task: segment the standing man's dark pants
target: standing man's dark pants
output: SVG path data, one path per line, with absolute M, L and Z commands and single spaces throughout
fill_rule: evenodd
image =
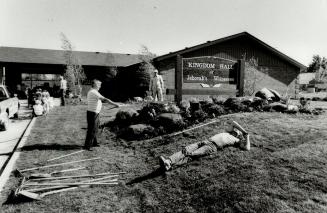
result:
M 60 89 L 61 104 L 61 106 L 65 106 L 65 90 L 64 89 Z
M 97 137 L 98 130 L 100 121 L 99 117 L 99 113 L 91 112 L 92 111 L 87 111 L 87 122 L 88 126 L 87 130 L 87 134 L 84 147 L 86 149 L 90 149 L 92 145 L 93 146 L 98 146 Z

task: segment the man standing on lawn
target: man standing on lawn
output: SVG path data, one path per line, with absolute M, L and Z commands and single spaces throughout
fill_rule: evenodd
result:
M 120 105 L 103 96 L 99 93 L 99 90 L 101 86 L 101 81 L 94 79 L 92 82 L 92 88 L 88 91 L 87 98 L 87 102 L 88 106 L 87 111 L 87 133 L 85 141 L 85 144 L 83 148 L 87 150 L 92 151 L 92 147 L 99 146 L 97 139 L 97 134 L 99 126 L 100 121 L 99 116 L 102 106 L 102 101 L 105 102 L 109 103 L 117 107 L 120 107 Z
M 153 78 L 151 78 L 150 83 L 149 90 L 150 88 L 150 93 L 155 101 L 163 101 L 163 94 L 164 86 L 164 82 L 161 75 L 158 74 L 158 70 L 155 69 Z
M 67 88 L 67 82 L 61 74 L 60 77 L 60 92 L 61 102 L 61 106 L 65 106 L 65 95 Z

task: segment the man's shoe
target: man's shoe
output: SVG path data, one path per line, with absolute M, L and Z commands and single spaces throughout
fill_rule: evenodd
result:
M 84 150 L 92 151 L 94 150 L 90 147 L 83 147 Z
M 95 145 L 92 146 L 94 147 L 100 147 L 100 145 L 99 144 L 95 144 Z
M 241 148 L 242 149 L 248 151 L 250 150 L 250 139 L 248 134 L 245 135 L 245 139 L 243 142 L 242 140 L 240 146 Z
M 245 150 L 249 151 L 251 147 L 250 143 L 250 139 L 248 133 L 246 136 L 246 141 Z
M 170 160 L 166 159 L 162 156 L 160 156 L 159 159 L 159 163 L 161 168 L 162 168 L 166 171 L 170 170 L 171 168 Z

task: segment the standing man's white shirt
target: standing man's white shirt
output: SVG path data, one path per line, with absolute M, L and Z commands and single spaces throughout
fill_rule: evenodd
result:
M 67 81 L 65 79 L 61 79 L 60 82 L 60 89 L 66 90 L 67 88 Z
M 104 98 L 103 97 L 96 89 L 92 88 L 93 89 L 90 89 L 87 95 L 88 108 L 88 112 L 89 111 L 97 113 L 100 113 L 102 106 L 102 102 L 100 98 Z

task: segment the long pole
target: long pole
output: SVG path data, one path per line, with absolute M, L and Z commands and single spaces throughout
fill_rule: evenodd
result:
M 47 162 L 59 159 L 72 155 L 79 153 L 84 151 L 85 150 L 82 150 L 68 154 L 56 157 L 57 158 L 53 158 L 46 161 L 49 161 Z
M 22 170 L 19 170 L 22 172 L 34 170 L 44 168 L 52 167 L 62 165 L 72 164 L 75 163 L 88 161 L 101 159 L 99 158 L 101 157 L 96 157 L 98 158 L 94 158 L 82 160 L 74 161 L 63 163 L 48 165 L 39 167 L 35 167 Z

